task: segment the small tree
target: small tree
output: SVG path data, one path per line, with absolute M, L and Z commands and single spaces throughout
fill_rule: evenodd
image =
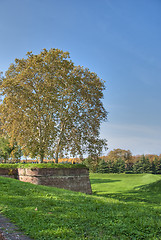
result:
M 14 143 L 11 147 L 9 140 L 10 139 L 6 136 L 7 137 L 2 137 L 1 135 L 0 140 L 0 159 L 2 163 L 2 159 L 5 162 L 7 162 L 8 159 L 11 159 L 13 161 L 19 161 L 22 155 L 21 147 L 16 144 L 18 143 L 14 142 Z
M 85 167 L 89 168 L 89 171 L 92 172 L 96 172 L 98 168 L 98 166 L 101 160 L 97 155 L 92 155 L 94 156 L 90 156 L 83 161 L 83 163 L 87 166 Z
M 9 143 L 8 139 L 3 137 L 0 137 L 0 157 L 1 163 L 3 159 L 5 163 L 6 162 L 8 158 L 9 158 L 12 151 L 12 150 Z
M 10 156 L 12 160 L 12 161 L 17 162 L 19 162 L 21 158 L 21 157 L 23 154 L 22 155 L 22 151 L 21 147 L 16 143 L 18 142 L 14 142 L 14 144 L 13 144 L 11 149 L 12 149 Z

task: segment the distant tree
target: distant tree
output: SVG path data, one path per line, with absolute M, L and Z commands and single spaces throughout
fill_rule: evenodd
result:
M 78 66 L 74 66 L 73 62 L 69 59 L 69 53 L 56 49 L 52 49 L 48 51 L 45 48 L 40 54 L 35 55 L 30 52 L 27 55 L 27 59 L 16 59 L 14 64 L 11 65 L 2 80 L 1 89 L 4 98 L 0 107 L 0 111 L 3 131 L 10 136 L 11 142 L 15 140 L 21 145 L 26 154 L 31 154 L 40 157 L 40 162 L 43 162 L 44 157 L 50 155 L 55 157 L 55 161 L 58 162 L 58 156 L 64 152 L 74 156 L 78 155 L 83 156 L 84 153 L 88 153 L 90 156 L 99 154 L 106 145 L 106 140 L 102 140 L 99 135 L 100 123 L 106 120 L 107 114 L 101 101 L 103 97 L 104 83 L 95 73 L 89 71 L 89 69 Z
M 132 155 L 131 151 L 130 150 L 126 150 L 118 148 L 118 149 L 111 150 L 108 155 L 108 158 L 112 160 L 115 160 L 121 158 L 121 159 L 126 161 L 130 159 L 131 159 Z
M 160 158 L 156 161 L 155 162 L 155 173 L 157 174 L 161 174 L 161 158 Z
M 137 160 L 133 166 L 133 172 L 136 173 L 143 173 L 144 172 L 143 169 L 141 162 L 138 160 L 138 162 Z
M 99 164 L 101 161 L 101 159 L 96 155 L 92 156 L 90 156 L 84 159 L 86 160 L 83 161 L 83 165 L 84 163 L 88 169 L 89 167 L 89 171 L 94 173 L 95 172 L 97 171 Z
M 112 160 L 108 160 L 107 163 L 107 171 L 106 169 L 107 173 L 114 173 L 114 161 Z
M 146 157 L 143 155 L 141 159 L 141 162 L 143 166 L 145 174 L 146 173 L 151 172 L 151 164 L 148 157 Z
M 110 151 L 107 157 L 107 162 L 109 159 L 115 161 L 119 159 L 121 159 L 125 162 L 126 166 L 127 169 L 131 167 L 133 164 L 132 158 L 132 154 L 130 150 L 119 149 L 119 148 L 117 149 L 113 149 L 115 150 Z
M 106 163 L 104 159 L 101 159 L 99 163 L 98 162 L 97 171 L 99 173 L 109 173 L 108 165 L 107 161 Z
M 158 163 L 159 161 L 157 157 L 156 156 L 153 162 L 152 160 L 151 167 L 152 174 L 156 174 L 157 172 Z
M 114 161 L 110 160 L 106 161 L 103 159 L 102 158 L 98 164 L 97 168 L 97 172 L 102 173 L 121 173 L 125 172 L 125 161 L 120 158 Z
M 133 171 L 136 173 L 146 173 L 151 172 L 151 164 L 148 158 L 147 158 L 143 155 L 142 155 L 139 160 L 135 163 L 133 167 Z
M 125 167 L 126 171 L 132 170 L 133 163 L 133 159 L 132 154 L 130 150 L 126 150 L 118 148 L 119 149 L 115 149 L 109 152 L 109 153 L 105 158 L 104 156 L 105 161 L 109 162 L 109 160 L 113 162 L 113 165 L 110 171 L 117 172 L 115 171 L 119 171 L 121 170 L 116 170 L 117 166 L 117 165 L 121 164 L 124 170 L 123 164 Z M 121 171 L 123 171 L 122 169 Z
M 121 173 L 125 172 L 125 161 L 120 158 L 116 160 L 113 165 L 113 172 L 116 173 Z
M 147 154 L 146 153 L 145 158 L 148 158 L 151 163 L 157 159 L 159 159 L 158 155 L 152 154 Z

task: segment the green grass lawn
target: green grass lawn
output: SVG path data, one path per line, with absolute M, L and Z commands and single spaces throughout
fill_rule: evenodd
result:
M 150 184 L 159 180 L 161 180 L 161 175 L 145 174 L 99 174 L 93 173 L 95 174 L 90 174 L 90 178 L 93 192 L 96 194 L 98 194 L 104 196 L 105 194 L 114 193 L 125 193 L 128 191 L 130 191 L 138 188 L 138 189 L 142 186 L 149 184 Z
M 17 180 L 0 177 L 0 213 L 8 217 L 14 222 L 27 234 L 31 237 L 37 240 L 64 239 L 62 240 L 72 239 L 110 240 L 115 239 L 126 240 L 133 239 L 161 239 L 161 176 L 148 174 L 139 175 L 111 174 L 91 174 L 90 176 L 94 195 L 92 196 L 60 189 L 44 186 L 39 186 L 21 182 Z

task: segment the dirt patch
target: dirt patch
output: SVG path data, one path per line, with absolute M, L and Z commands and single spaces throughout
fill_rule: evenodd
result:
M 3 235 L 4 234 L 0 232 L 0 240 L 6 240 Z
M 26 236 L 21 232 L 19 231 L 17 226 L 10 222 L 10 220 L 5 217 L 1 215 L 0 216 L 0 240 L 33 240 L 27 236 Z

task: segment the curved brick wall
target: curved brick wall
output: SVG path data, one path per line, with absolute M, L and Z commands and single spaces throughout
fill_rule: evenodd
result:
M 87 168 L 63 168 L 59 169 L 49 168 L 21 169 L 23 168 L 15 169 L 5 169 L 0 168 L 0 175 L 2 176 L 15 178 L 21 180 L 19 181 L 29 182 L 34 184 L 51 186 L 55 187 L 62 188 L 74 191 L 81 192 L 88 194 L 92 194 L 91 186 L 89 178 L 89 173 Z

